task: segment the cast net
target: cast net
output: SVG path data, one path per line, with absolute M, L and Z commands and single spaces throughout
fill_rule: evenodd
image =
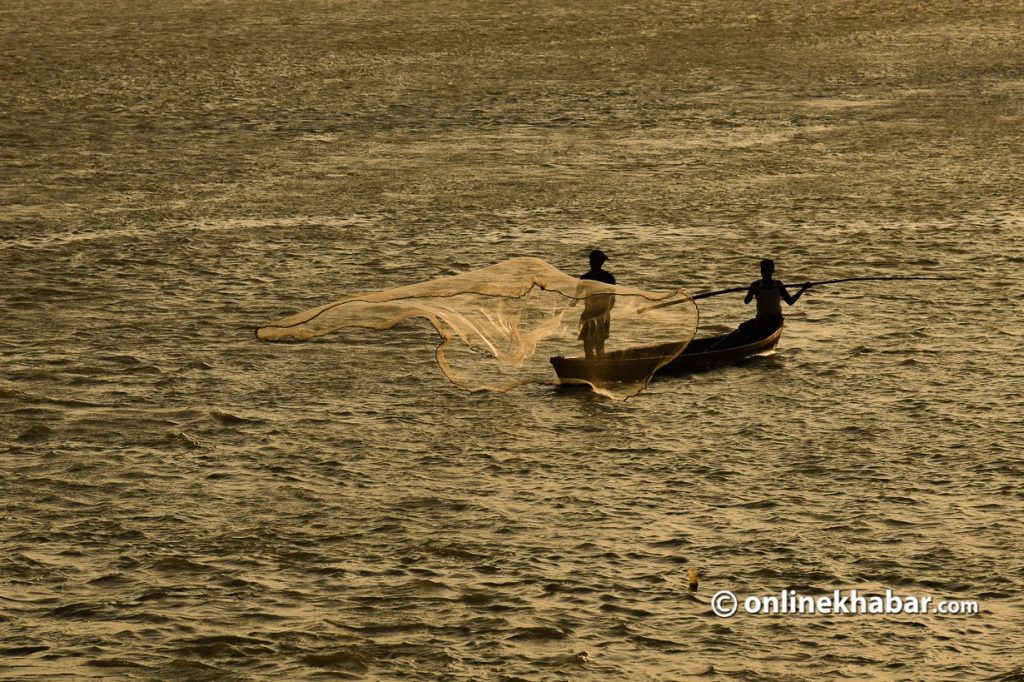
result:
M 525 257 L 512 259 L 488 267 L 407 286 L 353 295 L 261 326 L 256 331 L 257 338 L 268 341 L 304 341 L 352 327 L 386 330 L 410 318 L 423 318 L 430 322 L 442 339 L 435 352 L 438 365 L 451 382 L 469 391 L 505 391 L 527 383 L 556 383 L 585 384 L 611 398 L 626 399 L 642 391 L 657 370 L 682 353 L 696 332 L 698 317 L 696 304 L 681 292 L 654 292 L 584 280 L 565 274 L 542 259 Z M 592 358 L 585 358 L 585 346 L 589 346 Z

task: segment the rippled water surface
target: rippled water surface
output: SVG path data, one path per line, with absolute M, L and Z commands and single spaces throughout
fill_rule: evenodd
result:
M 641 2 L 119 2 L 6 0 L 0 8 L 0 320 L 0 676 L 19 679 L 785 679 L 1024 679 L 1022 380 L 1024 14 L 1017 2 Z M 435 334 L 425 322 L 284 346 L 254 341 L 255 325 L 357 291 L 408 284 L 529 254 L 576 274 L 597 246 L 622 284 L 697 292 L 750 282 L 760 257 L 774 256 L 785 281 L 913 274 L 959 276 L 957 281 L 854 284 L 812 289 L 790 312 L 778 353 L 718 371 L 656 382 L 627 403 L 541 384 L 502 395 L 461 393 L 434 365 Z M 709 597 L 720 589 L 750 595 L 854 589 L 979 601 L 979 616 L 714 616 Z M 703 302 L 704 331 L 724 330 L 750 313 L 737 296 Z M 688 567 L 700 570 L 699 590 L 687 591 Z

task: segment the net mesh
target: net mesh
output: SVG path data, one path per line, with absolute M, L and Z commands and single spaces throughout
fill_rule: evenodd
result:
M 681 353 L 697 331 L 698 315 L 696 305 L 684 294 L 646 291 L 571 277 L 539 258 L 515 258 L 489 267 L 388 290 L 357 294 L 263 325 L 256 330 L 257 338 L 268 341 L 305 341 L 350 327 L 386 330 L 410 318 L 422 317 L 430 322 L 442 339 L 435 354 L 439 367 L 454 384 L 470 391 L 506 391 L 526 383 L 582 383 L 609 397 L 623 400 L 642 391 L 657 370 Z M 584 360 L 585 340 L 594 354 L 603 341 L 603 355 Z

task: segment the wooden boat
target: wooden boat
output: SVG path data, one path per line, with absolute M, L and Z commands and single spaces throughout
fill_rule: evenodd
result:
M 738 335 L 729 340 L 730 334 L 717 335 L 693 340 L 680 355 L 659 370 L 659 374 L 683 373 L 703 370 L 737 362 L 753 356 L 766 354 L 774 350 L 779 343 L 784 326 L 780 323 L 777 327 L 766 330 L 762 335 L 744 338 Z
M 644 381 L 672 359 L 683 342 L 677 342 L 642 348 L 626 349 L 607 353 L 604 360 L 589 361 L 581 357 L 566 358 L 561 356 L 552 357 L 550 360 L 562 384 L 585 384 L 599 387 L 614 384 L 634 383 L 638 381 Z
M 673 342 L 643 347 L 632 348 L 609 352 L 603 361 L 589 361 L 580 357 L 568 358 L 557 356 L 550 359 L 561 384 L 587 384 L 595 386 L 642 381 L 653 373 L 669 375 L 698 371 L 736 362 L 745 358 L 770 352 L 776 347 L 780 340 L 783 328 L 781 324 L 776 328 L 767 330 L 756 338 L 752 338 L 733 333 L 695 339 L 687 345 L 682 353 L 676 355 L 681 342 Z

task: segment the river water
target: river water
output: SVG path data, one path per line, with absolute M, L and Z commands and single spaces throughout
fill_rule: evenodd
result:
M 19 679 L 744 679 L 1024 680 L 1024 502 L 1022 340 L 1024 17 L 1018 2 L 644 2 L 174 2 L 6 0 L 0 8 L 0 157 L 0 329 L 0 677 Z M 960 278 L 814 288 L 790 310 L 778 353 L 719 371 L 658 381 L 626 403 L 540 384 L 501 394 L 461 392 L 435 366 L 433 329 L 411 321 L 389 332 L 356 331 L 289 346 L 254 341 L 256 325 L 354 292 L 409 284 L 522 256 L 539 256 L 574 274 L 599 246 L 620 283 L 649 289 L 701 291 L 750 283 L 761 257 L 774 256 L 783 281 L 917 274 Z M 836 589 L 978 601 L 979 615 L 714 615 L 711 595 L 827 594 Z M 750 314 L 738 296 L 707 299 L 701 308 L 705 333 L 726 329 Z M 700 571 L 698 591 L 687 590 L 687 568 Z

